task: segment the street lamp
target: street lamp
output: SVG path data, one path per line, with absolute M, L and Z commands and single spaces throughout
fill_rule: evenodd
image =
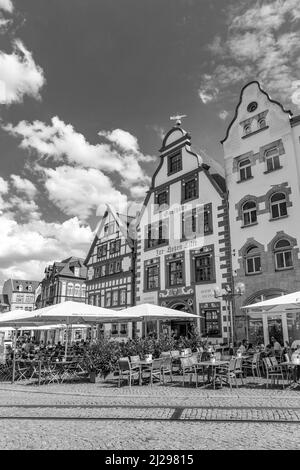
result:
M 233 346 L 234 344 L 234 328 L 233 315 L 232 302 L 234 297 L 243 295 L 245 291 L 245 287 L 244 283 L 240 282 L 235 286 L 235 291 L 233 292 L 229 284 L 228 283 L 225 287 L 225 291 L 223 294 L 218 286 L 214 290 L 214 297 L 217 298 L 222 298 L 226 303 L 226 308 L 227 316 L 231 315 L 230 316 L 230 320 L 231 340 Z M 228 335 L 228 343 L 230 343 L 230 338 Z

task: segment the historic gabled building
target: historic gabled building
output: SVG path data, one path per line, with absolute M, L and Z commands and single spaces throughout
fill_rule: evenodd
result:
M 217 287 L 221 289 L 231 284 L 231 268 L 230 243 L 228 225 L 227 198 L 224 177 L 213 172 L 191 148 L 191 138 L 179 122 L 165 135 L 160 152 L 160 161 L 152 179 L 152 183 L 145 199 L 138 223 L 136 286 L 136 302 L 157 304 L 193 313 L 198 316 L 197 325 L 202 335 L 207 335 L 212 342 L 222 342 L 228 338 L 230 321 L 223 298 L 216 298 L 214 292 Z M 162 325 L 162 332 L 172 328 L 177 335 L 186 333 L 186 322 L 173 322 L 167 327 Z M 149 322 L 148 327 L 156 331 L 158 324 Z
M 237 337 L 241 339 L 248 334 L 251 341 L 259 340 L 268 344 L 272 335 L 282 343 L 300 337 L 300 314 L 257 314 L 247 317 L 240 307 L 286 293 L 300 290 L 300 264 L 299 253 L 300 229 L 300 116 L 292 117 L 292 113 L 284 109 L 280 103 L 271 99 L 258 82 L 251 82 L 242 89 L 234 117 L 222 142 L 224 151 L 227 189 L 229 193 L 229 207 L 234 283 L 243 282 L 245 286 L 245 293 L 240 297 L 235 297 L 235 324 Z
M 97 232 L 84 263 L 87 268 L 87 302 L 93 305 L 119 310 L 134 305 L 135 262 L 134 241 L 129 235 L 129 226 L 134 221 L 133 217 L 128 216 L 117 213 L 108 205 L 105 213 L 98 227 Z M 115 338 L 121 338 L 131 337 L 136 334 L 135 325 L 125 322 L 116 324 L 104 324 L 102 328 L 105 333 Z
M 83 263 L 83 259 L 75 257 L 70 257 L 60 262 L 56 262 L 48 266 L 45 270 L 45 276 L 41 283 L 41 290 L 39 299 L 36 299 L 39 307 L 44 307 L 70 300 L 72 301 L 85 302 L 86 286 L 86 280 L 87 270 Z
M 35 306 L 35 291 L 37 288 L 39 283 L 38 281 L 22 280 L 13 279 L 9 279 L 4 282 L 2 293 L 5 303 L 9 305 L 9 310 L 24 310 L 29 311 L 34 310 Z

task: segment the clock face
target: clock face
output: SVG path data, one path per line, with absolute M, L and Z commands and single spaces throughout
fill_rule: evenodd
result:
M 258 105 L 257 102 L 252 102 L 248 105 L 247 110 L 249 112 L 254 112 L 257 108 Z

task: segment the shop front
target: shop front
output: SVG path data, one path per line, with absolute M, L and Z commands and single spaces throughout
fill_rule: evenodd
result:
M 259 313 L 247 313 L 248 341 L 251 343 L 255 344 L 259 343 L 270 344 L 272 336 L 283 346 L 287 343 L 291 345 L 294 340 L 300 340 L 300 309 L 298 312 L 282 313 L 269 313 L 265 312 Z

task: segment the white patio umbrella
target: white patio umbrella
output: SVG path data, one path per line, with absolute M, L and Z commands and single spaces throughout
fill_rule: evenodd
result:
M 276 313 L 274 312 L 280 313 L 293 311 L 300 310 L 300 291 L 280 296 L 253 304 L 241 307 L 251 312 L 267 312 Z
M 173 309 L 152 304 L 145 303 L 128 308 L 122 311 L 131 318 L 135 316 L 137 321 L 140 320 L 145 320 L 146 331 L 147 329 L 147 321 L 154 320 L 167 320 L 165 319 L 173 320 L 177 319 L 190 320 L 195 320 L 199 317 L 197 315 Z

